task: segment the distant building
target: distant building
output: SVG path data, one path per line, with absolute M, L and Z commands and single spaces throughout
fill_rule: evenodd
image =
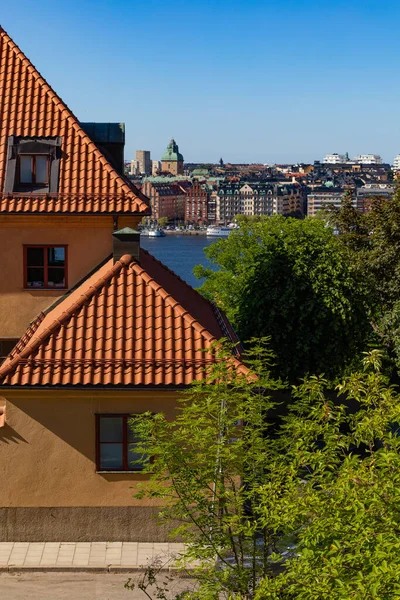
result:
M 137 176 L 140 175 L 140 168 L 139 161 L 135 160 L 130 161 L 130 165 L 129 174 L 133 176 Z
M 147 179 L 144 183 L 142 189 L 143 193 L 150 199 L 150 203 L 152 214 L 151 218 L 158 221 L 161 218 L 166 218 L 171 221 L 183 222 L 185 212 L 186 186 L 176 182 L 166 183 L 153 183 Z
M 349 156 L 336 153 L 332 153 L 334 154 L 327 154 L 323 160 L 324 165 L 325 164 L 341 164 L 345 163 L 348 159 L 348 157 Z
M 152 163 L 151 158 L 150 151 L 142 150 L 137 150 L 135 153 L 135 159 L 139 164 L 139 173 L 145 175 L 152 175 Z
M 376 183 L 368 184 L 358 187 L 356 193 L 357 197 L 357 208 L 362 212 L 368 212 L 372 200 L 377 198 L 384 199 L 389 199 L 393 196 L 396 186 L 388 184 Z
M 161 162 L 159 161 L 154 161 L 153 159 L 152 163 L 152 167 L 151 172 L 152 176 L 157 176 L 161 171 Z
M 233 182 L 220 185 L 217 197 L 216 218 L 217 222 L 227 223 L 232 222 L 236 215 L 241 214 L 249 216 L 271 216 L 275 214 L 287 215 L 292 214 L 302 214 L 303 210 L 303 197 L 301 185 L 295 184 L 279 184 L 258 182 L 254 183 Z
M 208 223 L 208 208 L 209 192 L 207 184 L 194 181 L 192 185 L 188 189 L 186 193 L 184 216 L 185 223 L 197 225 L 203 225 Z
M 327 154 L 322 162 L 327 165 L 353 164 L 366 165 L 382 165 L 382 159 L 379 155 L 375 154 L 363 154 L 355 156 L 353 159 L 350 159 L 347 153 L 344 155 L 336 153 L 331 154 Z
M 382 164 L 382 159 L 379 155 L 373 154 L 361 154 L 363 155 L 358 155 L 354 157 L 353 161 L 359 164 L 380 165 Z
M 183 175 L 184 169 L 184 160 L 183 156 L 179 152 L 179 148 L 174 139 L 171 139 L 170 143 L 168 144 L 166 152 L 163 155 L 161 159 L 161 166 L 162 172 L 169 173 L 173 175 Z
M 394 158 L 393 165 L 393 170 L 395 171 L 399 171 L 400 169 L 400 154 Z
M 340 207 L 343 195 L 346 190 L 340 187 L 335 187 L 322 186 L 312 189 L 307 196 L 307 216 L 315 216 L 318 212 L 327 208 L 330 206 Z M 353 205 L 355 209 L 357 206 L 357 200 L 353 189 Z

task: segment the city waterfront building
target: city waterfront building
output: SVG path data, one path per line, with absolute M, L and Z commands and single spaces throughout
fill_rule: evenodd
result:
M 135 153 L 135 159 L 139 166 L 139 174 L 148 176 L 152 174 L 152 164 L 150 151 L 142 150 L 137 150 Z
M 184 171 L 184 159 L 181 153 L 179 153 L 179 148 L 177 144 L 173 138 L 169 143 L 166 151 L 163 155 L 161 159 L 161 166 L 162 172 L 166 173 L 170 173 L 172 175 L 183 175 Z
M 326 209 L 331 206 L 338 208 L 340 207 L 344 192 L 350 190 L 345 190 L 344 188 L 329 186 L 318 186 L 311 189 L 307 195 L 307 216 L 315 216 L 319 212 Z M 351 191 L 353 192 L 352 203 L 355 209 L 357 206 L 357 201 L 354 187 Z
M 184 223 L 185 211 L 186 189 L 191 184 L 187 181 L 185 186 L 183 182 L 155 183 L 146 178 L 142 188 L 143 192 L 149 199 L 152 213 L 151 218 L 157 221 L 161 218 L 166 218 L 170 221 Z
M 371 201 L 375 199 L 383 199 L 390 200 L 394 193 L 396 188 L 396 186 L 389 184 L 376 183 L 374 184 L 366 184 L 357 188 L 356 191 L 357 205 L 357 209 L 363 212 L 368 212 L 371 205 Z
M 202 379 L 209 364 L 215 361 L 214 342 L 224 336 L 235 344 L 237 339 L 224 314 L 140 247 L 140 235 L 135 229 L 143 217 L 150 216 L 149 199 L 123 176 L 98 146 L 107 144 L 106 136 L 96 134 L 97 144 L 9 36 L 0 27 L 0 96 L 4 109 L 1 116 L 0 145 L 0 337 L 2 351 L 7 355 L 0 366 L 0 465 L 0 541 L 166 541 L 169 533 L 154 520 L 157 502 L 132 498 L 141 481 L 147 479 L 140 458 L 131 451 L 137 442 L 129 427 L 130 417 L 143 411 L 162 412 L 173 418 L 179 393 L 192 381 Z M 235 368 L 246 373 L 236 350 L 233 357 Z
M 277 214 L 286 215 L 301 215 L 303 211 L 303 200 L 302 189 L 300 185 L 287 183 L 283 184 L 265 183 L 262 182 L 248 183 L 239 182 L 235 183 L 223 183 L 219 186 L 217 198 L 217 221 L 223 223 L 229 223 L 233 221 L 236 215 L 242 214 L 249 216 L 269 216 Z
M 201 183 L 198 181 L 194 181 L 192 185 L 187 190 L 185 199 L 184 216 L 185 223 L 189 224 L 200 225 L 208 224 L 208 211 L 209 195 L 210 195 L 207 183 Z

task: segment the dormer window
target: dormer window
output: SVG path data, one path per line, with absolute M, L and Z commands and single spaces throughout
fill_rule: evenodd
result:
M 49 157 L 45 155 L 19 155 L 19 182 L 21 185 L 40 184 L 47 185 L 49 180 Z
M 4 193 L 58 193 L 58 188 L 61 153 L 61 137 L 38 137 L 34 138 L 11 136 L 8 139 L 8 156 L 4 189 Z

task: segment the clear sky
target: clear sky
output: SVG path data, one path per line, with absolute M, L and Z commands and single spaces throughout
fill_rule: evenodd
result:
M 132 158 L 136 149 L 150 149 L 153 159 L 159 159 L 170 138 L 174 136 L 187 162 L 215 162 L 221 157 L 227 162 L 310 162 L 332 152 L 379 153 L 389 163 L 400 150 L 400 86 L 399 69 L 400 47 L 400 2 L 391 0 L 243 0 L 140 0 L 1 0 L 0 23 L 81 121 L 124 121 L 126 125 L 126 159 Z

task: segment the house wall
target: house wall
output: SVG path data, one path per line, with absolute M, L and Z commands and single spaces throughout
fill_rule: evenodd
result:
M 23 335 L 30 322 L 43 310 L 65 293 L 66 289 L 50 290 L 24 290 L 23 283 L 23 244 L 68 244 L 68 288 L 72 287 L 85 276 L 112 252 L 113 216 L 74 217 L 70 216 L 0 216 L 0 263 L 1 267 L 0 288 L 0 338 L 18 338 Z M 118 227 L 136 226 L 138 218 L 119 217 Z
M 138 484 L 149 477 L 140 473 L 96 473 L 95 414 L 116 413 L 164 412 L 171 419 L 176 407 L 177 391 L 109 391 L 21 390 L 2 391 L 6 403 L 6 425 L 0 429 L 0 459 L 1 469 L 0 502 L 0 541 L 162 541 L 167 539 L 167 529 L 158 525 L 154 517 L 157 512 L 156 504 L 148 500 L 137 500 L 132 497 Z

